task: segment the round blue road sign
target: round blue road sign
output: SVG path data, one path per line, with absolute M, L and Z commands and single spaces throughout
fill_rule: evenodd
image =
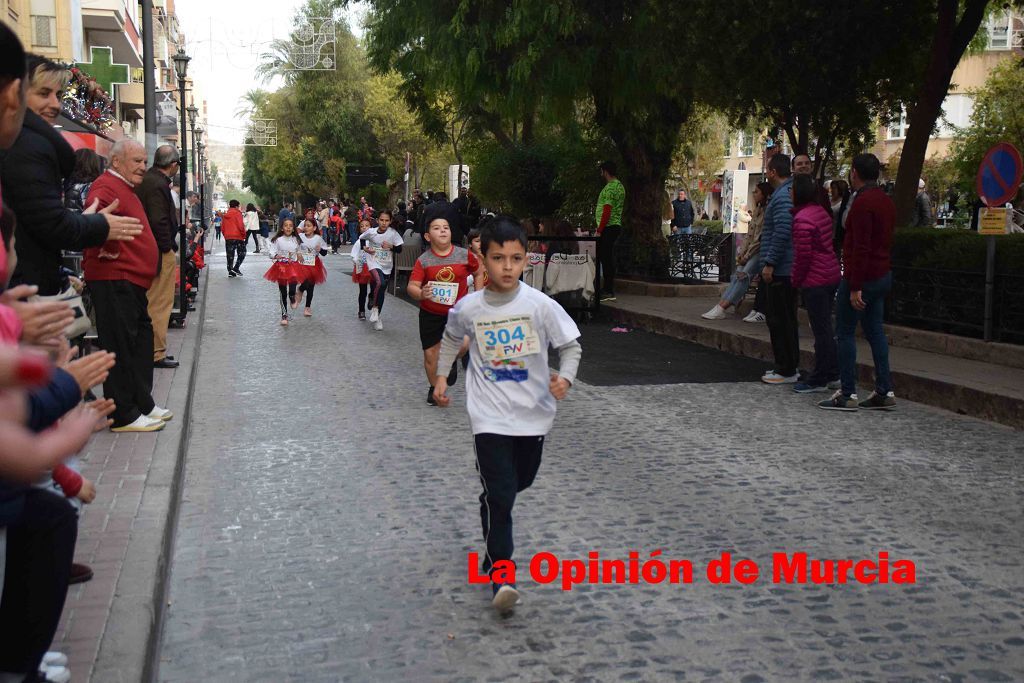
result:
M 1010 143 L 999 143 L 990 149 L 985 155 L 978 169 L 976 187 L 979 197 L 988 206 L 1000 206 L 1011 200 L 1017 193 L 1024 169 L 1020 152 Z

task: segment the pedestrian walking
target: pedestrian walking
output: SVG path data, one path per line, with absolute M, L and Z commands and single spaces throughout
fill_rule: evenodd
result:
M 308 274 L 304 267 L 298 262 L 298 254 L 299 244 L 292 218 L 285 218 L 270 241 L 268 254 L 272 261 L 272 266 L 264 273 L 264 279 L 278 284 L 281 309 L 281 326 L 287 326 L 290 320 L 289 307 L 296 308 L 296 288 L 300 282 L 304 282 Z
M 260 246 L 259 235 L 260 237 L 259 213 L 253 203 L 248 203 L 243 218 L 244 225 L 246 233 L 244 244 L 247 248 L 249 239 L 251 236 L 255 249 L 255 253 L 260 253 Z
M 833 230 L 832 218 L 818 203 L 817 183 L 809 175 L 796 175 L 792 185 L 794 212 L 792 235 L 794 253 L 791 280 L 792 287 L 800 291 L 814 336 L 815 363 L 812 372 L 793 387 L 795 393 L 811 393 L 828 391 L 828 385 L 838 380 L 839 376 L 836 344 L 832 322 L 832 308 L 840 278 L 839 264 L 836 258 L 832 241 Z
M 378 227 L 367 231 L 358 238 L 366 257 L 366 265 L 369 270 L 370 278 L 369 288 L 370 292 L 370 304 L 368 318 L 376 331 L 382 330 L 381 312 L 387 288 L 393 269 L 393 255 L 402 251 L 403 237 L 390 226 L 392 216 L 389 210 L 381 211 L 378 217 Z
M 243 215 L 240 209 L 240 204 L 238 200 L 232 199 L 229 203 L 229 210 L 223 215 L 222 227 L 225 243 L 228 273 L 229 277 L 242 277 L 240 267 L 245 258 L 246 252 L 247 233 Z
M 616 167 L 613 162 L 607 161 L 600 165 L 601 175 L 606 184 L 599 195 L 595 212 L 598 239 L 597 244 L 597 252 L 599 272 L 599 291 L 600 301 L 615 301 L 615 280 L 616 268 L 614 247 L 621 233 L 625 193 L 623 185 L 616 177 Z
M 767 288 L 766 314 L 776 367 L 762 375 L 762 381 L 771 384 L 795 384 L 798 380 L 799 351 L 797 310 L 798 306 L 798 292 L 791 285 L 791 272 L 793 255 L 792 238 L 792 197 L 790 191 L 792 180 L 789 157 L 784 154 L 776 154 L 769 161 L 766 176 L 775 189 L 766 207 L 761 242 L 762 269 L 761 276 Z
M 299 291 L 305 294 L 305 302 L 304 317 L 312 317 L 312 304 L 315 286 L 326 281 L 326 269 L 321 259 L 321 253 L 326 253 L 329 246 L 312 222 L 306 221 L 303 226 L 303 230 L 299 235 L 298 257 L 301 264 L 306 270 L 306 276 L 299 287 Z
M 895 207 L 893 201 L 877 183 L 880 171 L 880 161 L 872 154 L 861 154 L 853 158 L 849 182 L 855 194 L 851 197 L 843 248 L 843 276 L 839 285 L 836 304 L 836 320 L 841 388 L 828 400 L 820 403 L 819 407 L 830 410 L 853 411 L 860 409 L 891 409 L 896 406 L 889 361 L 888 341 L 883 328 L 884 304 L 892 286 L 891 259 L 892 238 L 895 220 Z M 858 403 L 856 388 L 857 373 L 855 332 L 859 321 L 872 352 L 875 374 L 875 389 L 867 399 Z
M 470 338 L 470 359 L 467 383 L 467 407 L 474 439 L 477 469 L 484 489 L 479 499 L 485 551 L 482 569 L 492 580 L 492 605 L 501 612 L 512 609 L 519 601 L 519 592 L 509 573 L 514 548 L 512 511 L 517 495 L 531 486 L 539 470 L 544 443 L 556 415 L 556 401 L 565 398 L 575 379 L 582 352 L 577 326 L 561 306 L 545 294 L 520 282 L 526 262 L 527 237 L 516 218 L 501 215 L 482 223 L 481 247 L 489 277 L 487 288 L 466 296 L 450 311 L 441 344 L 438 363 L 439 373 L 453 365 L 466 337 Z M 440 407 L 448 407 L 447 376 L 438 373 L 434 380 L 434 397 Z M 549 345 L 559 350 L 559 372 L 552 373 L 547 362 Z

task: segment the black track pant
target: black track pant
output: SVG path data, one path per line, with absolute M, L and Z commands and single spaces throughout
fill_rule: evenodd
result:
M 279 290 L 282 316 L 288 315 L 289 305 L 296 292 L 297 285 L 295 283 L 287 284 L 279 283 Z

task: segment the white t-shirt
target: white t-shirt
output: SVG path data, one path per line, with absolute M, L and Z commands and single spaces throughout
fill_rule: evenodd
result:
M 273 241 L 269 241 L 269 254 L 271 258 L 278 256 L 286 256 L 292 260 L 296 259 L 299 245 L 296 237 L 282 236 Z
M 550 371 L 548 364 L 548 349 L 562 347 L 581 336 L 578 327 L 562 306 L 546 295 L 520 282 L 517 294 L 509 303 L 494 307 L 486 302 L 483 291 L 471 293 L 458 302 L 449 313 L 446 332 L 457 338 L 470 337 L 470 368 L 467 380 L 467 407 L 474 434 L 487 433 L 515 436 L 543 436 L 551 430 L 556 410 L 556 401 L 549 391 Z
M 393 266 L 393 253 L 388 250 L 379 249 L 379 245 L 386 241 L 393 246 L 402 245 L 404 241 L 402 236 L 393 228 L 389 227 L 383 234 L 374 228 L 360 235 L 360 242 L 370 241 L 378 253 L 373 255 L 363 252 L 370 269 L 379 269 L 386 274 L 391 274 Z
M 306 265 L 315 265 L 316 259 L 319 258 L 319 252 L 323 249 L 329 249 L 329 247 L 320 235 L 315 234 L 311 237 L 307 237 L 304 233 L 299 233 L 299 261 Z

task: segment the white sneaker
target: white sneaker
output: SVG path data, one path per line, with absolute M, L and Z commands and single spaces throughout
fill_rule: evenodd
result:
M 495 594 L 492 600 L 492 605 L 499 611 L 505 612 L 514 608 L 520 601 L 520 595 L 514 586 L 507 584 L 503 584 Z
M 770 384 L 796 384 L 799 378 L 799 374 L 795 374 L 791 376 L 784 376 L 772 371 L 762 376 L 761 381 Z
M 152 432 L 162 430 L 166 423 L 162 420 L 155 420 L 141 414 L 133 423 L 119 427 L 112 427 L 111 431 L 116 433 L 131 432 Z
M 40 671 L 43 666 L 66 666 L 68 662 L 67 656 L 63 653 L 55 651 L 49 651 L 44 654 Z
M 371 323 L 375 323 L 379 321 L 379 312 L 377 308 L 369 308 L 368 318 Z
M 383 326 L 382 321 L 378 318 L 373 322 L 373 326 L 374 330 L 379 331 L 383 330 Z
M 713 308 L 700 316 L 704 319 L 711 320 L 718 320 L 726 318 L 726 311 L 717 303 Z
M 71 671 L 64 666 L 45 666 L 39 671 L 44 675 L 45 679 L 43 679 L 49 683 L 70 683 L 71 679 Z
M 170 421 L 173 417 L 173 412 L 167 409 L 156 406 L 146 417 L 152 420 Z
M 743 319 L 743 322 L 754 323 L 762 323 L 766 322 L 766 318 L 762 312 L 752 311 L 748 316 Z

